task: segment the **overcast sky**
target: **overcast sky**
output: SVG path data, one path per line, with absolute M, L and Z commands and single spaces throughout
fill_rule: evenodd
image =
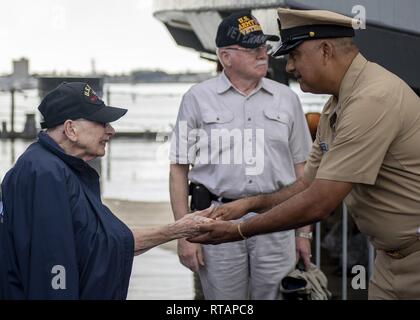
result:
M 152 16 L 152 0 L 2 0 L 0 7 L 0 74 L 10 73 L 12 69 L 12 59 L 27 57 L 30 61 L 30 72 L 69 71 L 89 72 L 91 68 L 91 59 L 95 60 L 96 70 L 111 73 L 119 73 L 141 68 L 158 68 L 172 72 L 181 71 L 211 71 L 215 68 L 213 64 L 200 58 L 195 51 L 177 46 L 164 26 Z

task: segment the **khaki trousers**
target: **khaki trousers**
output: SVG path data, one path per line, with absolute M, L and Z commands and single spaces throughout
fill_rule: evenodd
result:
M 420 299 L 420 251 L 415 252 L 401 259 L 395 259 L 388 256 L 382 251 L 378 250 L 375 261 L 374 272 L 369 285 L 369 299 L 376 300 L 384 300 L 403 299 L 405 300 Z
M 200 268 L 199 274 L 205 298 L 209 300 L 245 300 L 250 298 L 254 300 L 273 300 L 278 298 L 280 281 L 295 267 L 295 241 L 294 230 L 255 236 L 245 240 L 217 245 L 202 245 L 205 266 Z M 255 213 L 249 213 L 243 218 L 246 219 L 255 215 Z

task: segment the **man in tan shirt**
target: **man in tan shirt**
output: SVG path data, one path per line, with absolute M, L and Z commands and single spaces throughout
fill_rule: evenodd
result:
M 190 240 L 198 242 L 217 243 L 232 241 L 259 234 L 299 227 L 325 218 L 344 200 L 362 233 L 366 234 L 376 249 L 377 254 L 374 272 L 369 288 L 369 299 L 420 299 L 420 151 L 420 100 L 407 84 L 389 71 L 374 63 L 367 61 L 352 42 L 354 20 L 332 12 L 315 10 L 307 11 L 279 9 L 279 18 L 282 25 L 281 32 L 283 43 L 273 55 L 289 54 L 286 70 L 296 77 L 303 91 L 315 93 L 325 93 L 333 95 L 323 109 L 317 135 L 309 159 L 306 164 L 304 177 L 287 188 L 277 192 L 244 199 L 224 205 L 213 212 L 212 216 L 224 220 L 239 216 L 248 211 L 265 212 L 237 226 L 224 221 L 218 221 L 202 227 L 203 235 Z

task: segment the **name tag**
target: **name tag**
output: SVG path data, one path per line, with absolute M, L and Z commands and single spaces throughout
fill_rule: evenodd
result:
M 320 143 L 319 145 L 321 150 L 323 154 L 327 152 L 328 150 L 328 144 L 324 142 L 320 142 Z

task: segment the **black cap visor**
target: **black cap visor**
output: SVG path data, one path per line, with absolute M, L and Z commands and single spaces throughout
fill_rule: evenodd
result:
M 287 54 L 293 50 L 301 44 L 305 40 L 300 40 L 300 41 L 285 43 L 283 43 L 278 47 L 274 49 L 272 54 L 270 55 L 273 57 L 279 57 Z
M 353 28 L 345 26 L 333 25 L 306 25 L 304 26 L 297 27 L 281 30 L 280 29 L 281 37 L 284 41 L 280 45 L 272 54 L 272 57 L 276 57 L 284 55 L 290 52 L 304 41 L 308 40 L 312 40 L 330 38 L 354 37 L 355 33 Z
M 266 37 L 266 41 L 279 41 L 280 39 L 280 37 L 276 35 L 266 35 L 267 39 Z
M 119 119 L 127 113 L 127 109 L 120 108 L 107 106 L 105 106 L 99 110 L 88 116 L 84 116 L 83 118 L 87 120 L 88 120 L 101 123 L 108 123 L 113 122 Z
M 308 282 L 304 279 L 288 276 L 286 276 L 281 282 L 281 292 L 286 293 L 291 293 L 305 289 L 308 284 Z

